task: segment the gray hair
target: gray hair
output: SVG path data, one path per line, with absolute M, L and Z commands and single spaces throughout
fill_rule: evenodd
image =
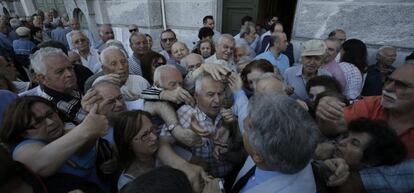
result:
M 247 22 L 243 25 L 241 26 L 240 35 L 241 39 L 242 38 L 246 37 L 244 36 L 251 33 L 251 29 L 252 27 L 255 28 L 255 24 L 252 22 L 249 21 Z
M 231 34 L 222 34 L 218 40 L 217 43 L 217 45 L 222 44 L 223 40 L 226 39 L 230 40 L 231 41 L 235 44 L 236 42 L 234 38 Z
M 156 82 L 160 83 L 161 81 L 161 77 L 162 73 L 163 73 L 167 72 L 171 70 L 175 70 L 181 73 L 174 65 L 166 64 L 168 65 L 162 65 L 156 68 L 154 72 L 153 79 L 154 82 Z
M 382 59 L 380 58 L 384 56 L 384 51 L 387 50 L 392 50 L 396 51 L 396 48 L 391 46 L 383 46 L 379 48 L 377 53 L 376 58 L 377 60 Z
M 113 78 L 112 78 L 108 75 L 103 75 L 96 78 L 92 84 L 91 90 L 92 89 L 94 89 L 98 87 L 103 84 L 110 84 L 114 85 L 118 87 L 119 87 L 123 86 L 118 82 L 120 81 L 114 81 Z
M 333 37 L 329 37 L 323 41 L 326 41 L 324 42 L 330 41 L 336 43 L 337 47 L 336 45 L 336 50 L 337 54 L 341 49 L 342 45 L 340 42 L 340 41 Z
M 83 36 L 88 42 L 90 45 L 90 41 L 84 32 L 80 30 L 72 30 L 74 31 L 70 32 L 70 35 L 73 40 L 73 36 L 76 34 L 79 34 Z
M 106 64 L 105 57 L 104 57 L 108 52 L 118 50 L 116 51 L 120 51 L 125 57 L 126 58 L 128 58 L 126 53 L 120 48 L 116 46 L 109 46 L 104 49 L 102 51 L 99 58 L 101 63 L 102 63 L 102 65 Z
M 141 37 L 139 36 L 144 37 L 145 40 L 146 38 L 146 37 L 144 33 L 138 32 L 134 32 L 134 34 L 133 32 L 129 38 L 130 45 L 131 44 L 133 43 L 131 42 L 133 37 Z
M 205 72 L 201 73 L 200 75 L 196 77 L 195 82 L 195 93 L 200 94 L 203 88 L 203 81 L 205 78 L 209 78 L 213 79 L 211 75 Z M 214 64 L 207 64 L 210 65 L 216 65 Z
M 249 115 L 251 119 L 251 128 L 246 128 L 249 142 L 253 149 L 258 152 L 265 162 L 275 170 L 283 173 L 292 174 L 302 170 L 309 162 L 312 156 L 318 141 L 319 135 L 319 131 L 317 125 L 311 117 L 296 101 L 285 95 L 280 93 L 270 93 L 266 94 L 258 94 L 253 96 L 249 102 Z
M 45 62 L 45 60 L 51 57 L 62 57 L 68 60 L 69 60 L 68 57 L 61 49 L 49 47 L 44 47 L 46 48 L 42 48 L 37 51 L 30 57 L 30 61 L 32 68 L 36 74 L 39 74 L 46 75 L 48 69 L 47 68 Z
M 98 53 L 102 53 L 103 50 L 110 46 L 114 46 L 119 48 L 126 54 L 127 52 L 124 47 L 122 43 L 122 42 L 119 41 L 114 39 L 110 39 L 112 40 L 108 40 L 98 51 Z
M 181 58 L 180 64 L 181 66 L 187 69 L 188 69 L 188 62 L 189 58 L 195 56 L 195 57 L 199 57 L 199 60 L 200 58 L 202 62 L 204 61 L 203 57 L 199 54 L 194 53 L 190 53 L 190 54 L 186 56 L 182 59 Z

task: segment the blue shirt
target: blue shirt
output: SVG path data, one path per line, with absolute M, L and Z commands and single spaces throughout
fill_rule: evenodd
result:
M 284 74 L 285 84 L 294 88 L 294 94 L 291 95 L 292 98 L 297 99 L 304 100 L 304 101 L 309 99 L 308 95 L 306 91 L 306 85 L 307 81 L 303 76 L 302 71 L 303 73 L 303 65 L 297 65 L 299 66 L 294 66 L 287 69 Z M 331 74 L 327 71 L 323 69 L 318 69 L 317 72 L 317 76 L 326 75 L 331 76 Z
M 268 60 L 272 65 L 278 68 L 280 74 L 283 75 L 285 72 L 288 67 L 289 69 L 289 60 L 287 56 L 283 54 L 281 54 L 277 57 L 269 50 L 255 57 L 255 60 L 262 59 Z
M 233 108 L 233 112 L 238 118 L 238 120 L 239 128 L 242 135 L 244 132 L 244 119 L 247 117 L 248 113 L 248 99 L 244 91 L 242 90 L 238 90 L 240 91 L 233 92 L 234 103 Z
M 282 174 L 276 171 L 267 171 L 263 170 L 258 167 L 256 167 L 254 175 L 251 177 L 249 179 L 245 186 L 241 189 L 239 193 L 242 193 L 248 190 L 253 187 L 258 185 L 276 176 L 281 175 Z
M 36 46 L 33 42 L 26 38 L 20 38 L 18 39 L 13 41 L 13 47 L 15 54 L 20 55 L 30 55 L 32 51 Z

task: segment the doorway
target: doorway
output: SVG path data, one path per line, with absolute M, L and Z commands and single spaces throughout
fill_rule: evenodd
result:
M 241 18 L 247 15 L 252 16 L 254 21 L 258 24 L 265 26 L 267 21 L 265 20 L 272 16 L 277 16 L 284 26 L 284 30 L 289 40 L 291 37 L 297 2 L 298 0 L 235 0 L 224 0 L 223 3 L 223 9 L 222 18 L 223 24 L 222 28 L 224 33 L 229 33 L 233 35 L 239 33 L 240 29 L 240 22 Z

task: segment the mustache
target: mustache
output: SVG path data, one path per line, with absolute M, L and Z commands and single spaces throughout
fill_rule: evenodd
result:
M 397 100 L 397 97 L 395 93 L 386 91 L 387 90 L 383 90 L 382 93 L 382 95 L 389 97 L 395 100 Z

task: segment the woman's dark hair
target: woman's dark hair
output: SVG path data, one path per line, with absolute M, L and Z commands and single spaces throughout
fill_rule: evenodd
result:
M 172 193 L 193 193 L 192 188 L 190 183 L 188 179 L 185 174 L 181 171 L 167 166 L 163 166 L 152 170 L 138 177 L 129 183 L 120 190 L 120 193 L 167 193 L 165 192 Z
M 118 151 L 119 157 L 120 162 L 123 168 L 127 168 L 134 159 L 135 155 L 132 149 L 130 144 L 133 139 L 141 129 L 142 125 L 142 120 L 144 116 L 151 120 L 151 116 L 148 112 L 139 110 L 134 110 L 132 111 L 128 111 L 120 113 L 115 119 L 113 124 L 114 134 L 114 140 Z
M 342 87 L 338 81 L 333 77 L 325 75 L 320 75 L 322 76 L 317 76 L 313 78 L 310 79 L 306 84 L 306 92 L 309 93 L 311 87 L 318 86 L 322 86 L 326 88 L 326 90 L 328 90 L 333 91 L 338 93 L 342 93 Z
M 264 59 L 258 59 L 260 60 L 255 60 L 246 65 L 244 69 L 242 70 L 240 75 L 243 82 L 243 86 L 248 89 L 250 90 L 253 88 L 249 88 L 249 84 L 248 80 L 247 75 L 255 69 L 261 70 L 262 72 L 267 73 L 265 72 L 270 72 L 275 73 L 273 65 L 268 61 Z
M 198 37 L 201 41 L 204 38 L 208 37 L 212 37 L 214 36 L 214 32 L 211 28 L 207 27 L 203 27 L 199 29 Z
M 36 103 L 42 103 L 48 106 L 54 110 L 57 110 L 56 106 L 50 101 L 41 97 L 37 96 L 24 96 L 14 100 L 7 108 L 4 113 L 4 117 L 2 126 L 0 130 L 0 141 L 8 145 L 13 146 L 17 144 L 23 140 L 22 133 L 27 130 L 31 128 L 31 121 L 34 117 L 31 107 Z
M 15 93 L 17 93 L 17 89 L 13 83 L 4 75 L 0 73 L 0 82 L 4 82 L 7 87 L 8 88 L 0 88 L 1 89 L 3 89 L 11 91 Z
M 368 65 L 367 56 L 367 48 L 366 46 L 361 40 L 357 39 L 349 39 L 342 44 L 342 49 L 344 50 L 344 54 L 341 57 L 341 62 L 347 62 L 352 64 L 356 66 L 361 72 L 361 73 L 365 73 L 367 70 Z
M 157 62 L 160 58 L 162 59 L 164 64 L 167 62 L 164 56 L 156 52 L 152 51 L 148 52 L 150 53 L 144 55 L 141 59 L 142 76 L 152 85 L 153 83 L 153 72 L 154 74 L 153 67 L 154 63 L 158 63 Z
M 394 130 L 391 129 L 385 121 L 375 121 L 365 118 L 360 118 L 350 122 L 348 125 L 348 131 L 355 133 L 366 133 L 370 135 L 371 139 L 367 147 L 364 151 L 363 155 L 362 162 L 371 166 L 388 165 L 392 165 L 400 163 L 406 157 L 407 153 L 406 147 L 401 141 Z
M 215 46 L 213 41 L 209 39 L 206 39 L 198 41 L 195 47 L 192 51 L 192 53 L 195 53 L 201 55 L 201 44 L 205 43 L 209 43 L 211 47 L 211 54 L 210 56 L 215 54 Z

